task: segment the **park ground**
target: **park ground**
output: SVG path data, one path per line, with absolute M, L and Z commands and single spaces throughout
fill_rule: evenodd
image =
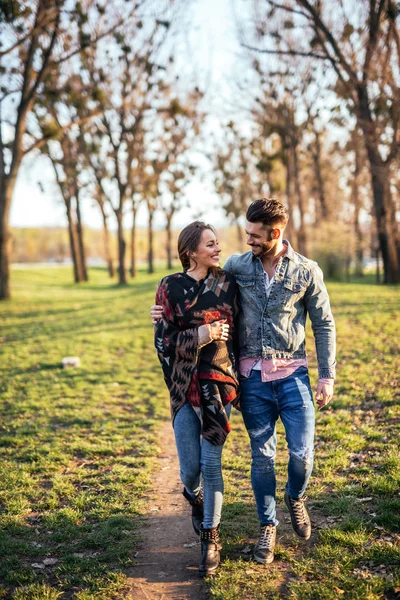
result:
M 49 600 L 73 598 L 77 600 L 121 600 L 128 597 L 130 578 L 151 507 L 150 488 L 166 450 L 161 433 L 168 426 L 169 412 L 167 394 L 153 348 L 148 309 L 153 302 L 155 287 L 164 271 L 151 276 L 143 272 L 124 289 L 113 284 L 102 269 L 91 269 L 89 283 L 73 286 L 68 268 L 14 270 L 13 275 L 13 300 L 0 303 L 0 599 Z M 251 547 L 257 536 L 258 528 L 250 484 L 248 440 L 238 413 L 232 419 L 233 429 L 223 454 L 226 490 L 222 530 L 224 545 L 222 566 L 217 576 L 204 582 L 203 590 L 212 600 L 248 600 L 288 598 L 293 600 L 394 599 L 400 596 L 399 406 L 400 402 L 400 288 L 376 285 L 368 278 L 355 283 L 328 283 L 338 331 L 338 375 L 335 403 L 317 415 L 316 456 L 314 475 L 308 490 L 308 501 L 315 527 L 312 543 L 300 545 L 291 533 L 284 508 L 275 562 L 266 568 L 251 561 Z M 283 432 L 279 427 L 278 502 L 282 505 L 286 457 Z M 315 354 L 310 331 L 308 343 L 312 384 L 317 383 Z M 62 357 L 79 356 L 80 368 L 61 369 Z

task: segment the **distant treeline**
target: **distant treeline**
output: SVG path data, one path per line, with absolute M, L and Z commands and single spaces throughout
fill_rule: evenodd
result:
M 16 228 L 12 229 L 14 263 L 38 263 L 42 262 L 67 263 L 71 261 L 71 254 L 68 233 L 64 228 Z M 312 259 L 317 260 L 322 268 L 327 279 L 348 279 L 351 274 L 357 271 L 354 261 L 354 240 L 351 229 L 343 227 L 341 231 L 330 231 L 325 225 L 319 233 L 315 232 L 309 254 Z M 85 228 L 84 236 L 85 250 L 89 264 L 98 261 L 107 264 L 103 234 L 101 230 Z M 248 250 L 244 238 L 240 247 L 236 226 L 218 228 L 218 236 L 222 251 L 221 258 L 222 265 L 231 254 Z M 154 257 L 157 264 L 164 264 L 168 269 L 167 238 L 165 230 L 159 230 L 154 237 Z M 146 228 L 138 228 L 137 237 L 137 263 L 143 265 L 148 263 L 148 233 Z M 368 270 L 375 269 L 376 250 L 367 243 L 370 237 L 369 226 L 365 225 L 364 237 L 366 242 L 364 248 L 365 257 L 364 266 Z M 172 230 L 172 259 L 175 266 L 179 269 L 179 261 L 176 250 L 179 230 Z M 111 232 L 111 246 L 114 250 L 112 257 L 113 262 L 117 263 L 117 232 Z M 294 250 L 298 249 L 294 242 Z
M 50 228 L 12 228 L 13 246 L 13 263 L 56 262 L 62 263 L 71 260 L 71 252 L 67 228 Z M 84 233 L 84 241 L 87 258 L 93 260 L 102 259 L 106 265 L 106 256 L 104 242 L 103 231 L 85 228 Z M 218 229 L 219 237 L 225 260 L 230 254 L 241 250 L 237 246 L 236 228 Z M 139 263 L 147 263 L 148 257 L 148 229 L 139 227 L 137 231 L 136 248 L 137 259 Z M 159 230 L 154 237 L 154 254 L 157 262 L 167 261 L 167 243 L 165 230 Z M 176 249 L 179 230 L 172 230 L 172 257 L 175 263 L 179 263 Z M 111 232 L 111 248 L 115 250 L 112 255 L 113 260 L 117 261 L 117 232 Z

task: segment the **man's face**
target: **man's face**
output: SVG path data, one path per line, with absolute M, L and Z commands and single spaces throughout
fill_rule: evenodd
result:
M 279 228 L 267 226 L 259 222 L 255 223 L 247 221 L 245 229 L 246 233 L 246 242 L 251 248 L 254 255 L 261 257 L 272 252 L 279 240 L 274 237 L 274 233 L 279 232 Z

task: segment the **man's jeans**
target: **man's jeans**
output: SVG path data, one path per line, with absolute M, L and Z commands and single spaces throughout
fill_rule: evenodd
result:
M 215 527 L 220 523 L 224 488 L 222 475 L 221 458 L 223 446 L 214 445 L 201 437 L 201 423 L 190 403 L 186 403 L 179 410 L 174 420 L 174 431 L 179 460 L 181 481 L 189 494 L 194 498 L 199 493 L 201 486 L 201 475 L 203 476 L 204 512 L 203 528 L 209 528 Z M 228 404 L 225 409 L 229 419 L 232 405 Z
M 251 441 L 252 457 L 251 478 L 259 519 L 262 525 L 270 524 L 279 525 L 276 516 L 276 480 L 274 466 L 276 451 L 276 422 L 279 416 L 284 424 L 289 452 L 288 477 L 286 488 L 288 495 L 298 500 L 304 493 L 312 470 L 315 415 L 312 395 L 307 368 L 301 367 L 291 375 L 281 380 L 269 382 L 261 382 L 261 372 L 254 369 L 248 378 L 241 377 L 241 408 L 245 424 Z

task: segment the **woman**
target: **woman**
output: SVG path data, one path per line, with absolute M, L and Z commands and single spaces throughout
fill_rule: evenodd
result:
M 155 345 L 170 395 L 172 419 L 180 466 L 180 475 L 184 487 L 183 494 L 192 506 L 192 523 L 201 540 L 201 562 L 198 573 L 203 576 L 216 572 L 220 561 L 219 528 L 223 494 L 223 483 L 221 467 L 222 446 L 230 430 L 229 421 L 231 403 L 237 399 L 238 386 L 232 340 L 232 331 L 236 308 L 236 284 L 233 276 L 219 268 L 219 258 L 220 250 L 215 231 L 211 226 L 199 221 L 195 221 L 183 229 L 178 238 L 178 253 L 184 271 L 165 277 L 159 284 L 156 296 L 156 304 L 163 306 L 163 317 L 157 321 L 155 329 Z

